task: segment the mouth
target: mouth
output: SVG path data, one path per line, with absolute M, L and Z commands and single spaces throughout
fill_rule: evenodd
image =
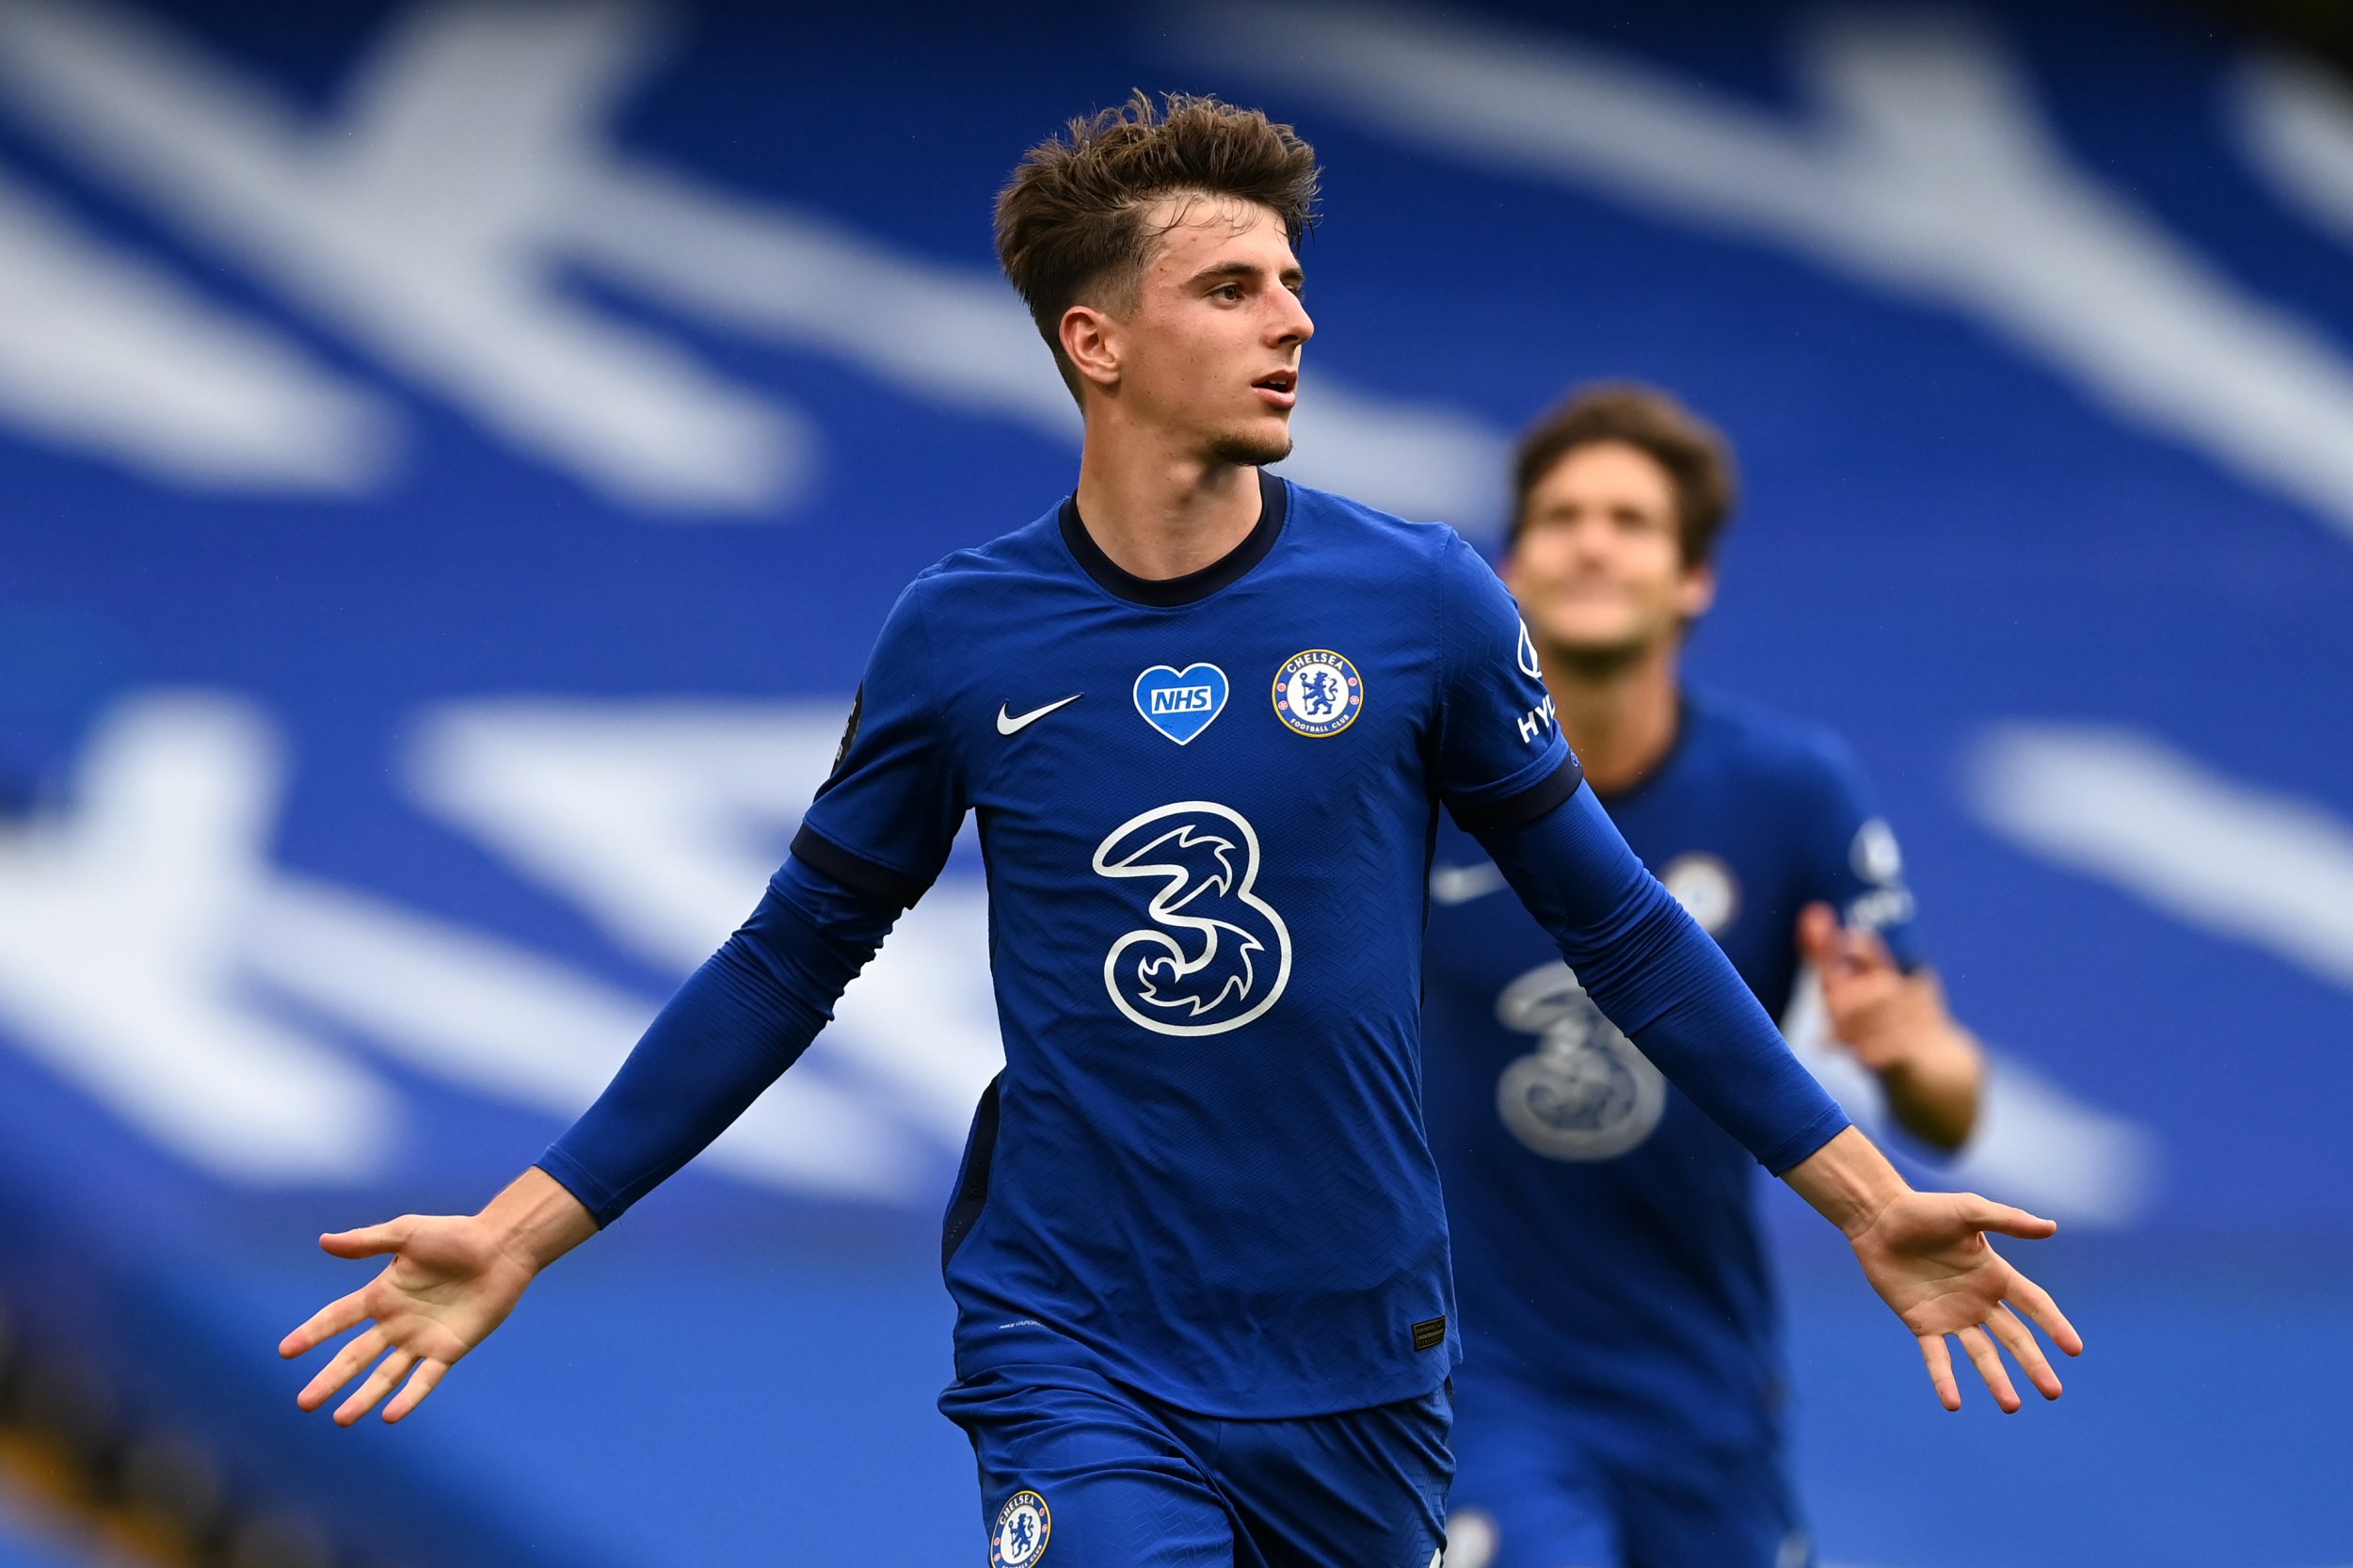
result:
M 1282 369 L 1260 377 L 1252 383 L 1254 390 L 1267 402 L 1276 408 L 1288 409 L 1295 405 L 1298 376 L 1297 370 Z

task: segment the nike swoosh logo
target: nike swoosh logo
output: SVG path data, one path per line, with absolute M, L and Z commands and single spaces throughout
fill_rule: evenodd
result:
M 1011 736 L 1039 719 L 1080 698 L 1085 694 L 1080 693 L 1016 716 L 1009 715 L 1006 705 L 1001 705 L 996 721 L 998 732 L 1003 736 Z
M 1432 900 L 1443 906 L 1466 903 L 1502 889 L 1507 883 L 1498 867 L 1491 862 L 1481 862 L 1469 866 L 1434 866 L 1429 878 Z

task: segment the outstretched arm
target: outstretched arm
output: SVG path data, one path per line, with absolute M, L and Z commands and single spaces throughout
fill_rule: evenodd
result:
M 363 1322 L 372 1325 L 352 1338 L 296 1397 L 303 1410 L 315 1410 L 373 1363 L 376 1370 L 335 1412 L 336 1422 L 348 1427 L 408 1379 L 383 1414 L 388 1422 L 405 1417 L 454 1365 L 504 1321 L 539 1271 L 591 1235 L 707 1145 L 800 1055 L 831 1016 L 831 1007 L 896 920 L 897 909 L 793 861 L 780 870 L 754 915 L 673 997 L 595 1105 L 531 1168 L 475 1216 L 411 1216 L 320 1239 L 323 1249 L 340 1257 L 392 1256 L 375 1281 L 329 1304 L 280 1342 L 280 1354 L 293 1358 Z
M 291 1359 L 363 1322 L 370 1322 L 296 1396 L 300 1409 L 314 1411 L 374 1362 L 375 1371 L 333 1414 L 338 1425 L 349 1427 L 397 1386 L 401 1390 L 383 1410 L 384 1420 L 396 1423 L 420 1402 L 453 1366 L 504 1321 L 539 1271 L 594 1233 L 597 1227 L 585 1206 L 542 1170 L 528 1169 L 475 1216 L 404 1216 L 384 1224 L 320 1237 L 320 1247 L 336 1256 L 356 1259 L 391 1254 L 392 1260 L 370 1284 L 328 1304 L 280 1341 L 280 1355 Z
M 1949 1409 L 1960 1404 L 1943 1336 L 1957 1333 L 2005 1410 L 2019 1403 L 1987 1333 L 2009 1348 L 2046 1397 L 2057 1398 L 2059 1384 L 2023 1324 L 1999 1304 L 2008 1300 L 2042 1325 L 2068 1354 L 2079 1353 L 2081 1342 L 2047 1295 L 2001 1259 L 1985 1240 L 1987 1231 L 2029 1238 L 2051 1235 L 2055 1224 L 1972 1195 L 1914 1193 L 1804 1070 L 1723 953 L 1643 868 L 1587 789 L 1529 823 L 1479 830 L 1479 837 L 1526 906 L 1546 929 L 1592 999 L 1682 1091 L 1846 1233 L 1873 1286 L 1919 1337 L 1940 1398 Z

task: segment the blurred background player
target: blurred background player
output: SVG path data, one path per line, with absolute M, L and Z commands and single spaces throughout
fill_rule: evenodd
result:
M 1753 1161 L 1604 1017 L 1471 839 L 1447 824 L 1434 857 L 1427 958 L 1427 1104 L 1451 1215 L 1467 1352 L 1458 1396 L 1455 1568 L 1796 1565 L 1812 1557 L 1783 1464 L 1776 1308 L 1755 1216 Z M 1583 390 L 1524 437 L 1502 576 L 1519 601 L 1560 722 L 1599 798 L 1642 860 L 1721 945 L 1768 1012 L 1784 1017 L 1809 965 L 1819 974 L 1832 1033 L 1879 1078 L 1892 1118 L 1919 1143 L 1950 1153 L 1965 1140 L 1977 1114 L 1983 1057 L 1918 959 L 1897 845 L 1844 745 L 1824 731 L 1682 680 L 1678 663 L 1689 628 L 1713 601 L 1715 544 L 1734 506 L 1733 463 L 1721 436 L 1662 392 L 1621 384 Z

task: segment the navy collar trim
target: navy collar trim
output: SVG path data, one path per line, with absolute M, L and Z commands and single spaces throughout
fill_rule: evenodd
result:
M 1065 545 L 1081 568 L 1106 591 L 1125 600 L 1151 607 L 1177 607 L 1196 603 L 1239 581 L 1265 558 L 1282 532 L 1287 518 L 1289 486 L 1261 467 L 1258 471 L 1261 503 L 1260 517 L 1249 535 L 1226 555 L 1194 571 L 1171 579 L 1146 579 L 1133 575 L 1112 562 L 1087 532 L 1078 511 L 1075 493 L 1062 504 L 1059 528 Z

